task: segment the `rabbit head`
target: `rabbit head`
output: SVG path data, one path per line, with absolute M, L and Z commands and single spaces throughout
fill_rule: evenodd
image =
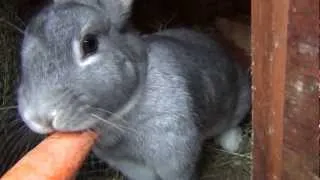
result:
M 134 35 L 121 31 L 119 27 L 125 22 L 118 17 L 108 16 L 109 5 L 114 8 L 118 8 L 116 12 L 122 14 L 130 6 L 119 0 L 91 1 L 76 1 L 56 0 L 56 2 L 43 10 L 31 20 L 26 29 L 22 45 L 21 56 L 21 81 L 18 90 L 18 108 L 23 121 L 34 131 L 38 133 L 49 133 L 53 131 L 79 131 L 89 129 L 99 124 L 102 120 L 106 120 L 116 113 L 120 113 L 127 110 L 133 105 L 143 81 L 146 66 L 142 42 Z

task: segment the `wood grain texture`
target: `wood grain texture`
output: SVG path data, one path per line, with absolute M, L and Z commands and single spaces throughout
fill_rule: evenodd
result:
M 315 179 L 315 175 L 319 175 L 319 126 L 319 101 L 318 97 L 319 75 L 319 21 L 319 0 L 291 0 L 290 4 L 288 30 L 288 55 L 286 83 L 286 91 L 284 131 L 284 155 L 285 179 L 292 180 L 311 179 Z
M 288 0 L 252 0 L 252 54 L 253 98 L 253 110 L 252 114 L 253 120 L 253 130 L 254 144 L 253 155 L 254 159 L 253 166 L 253 180 L 273 180 L 282 179 L 282 162 L 283 156 L 282 152 L 283 142 L 283 128 L 285 85 L 285 80 L 287 57 L 287 40 L 288 4 Z
M 252 57 L 253 81 L 253 114 L 254 144 L 253 155 L 254 159 L 253 176 L 253 180 L 300 180 L 304 179 L 308 180 L 319 179 L 319 88 L 319 0 L 252 0 L 252 48 L 253 52 Z

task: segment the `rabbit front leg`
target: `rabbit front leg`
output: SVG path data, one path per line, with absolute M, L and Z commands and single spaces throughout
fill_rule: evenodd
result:
M 112 167 L 114 167 L 122 173 L 125 177 L 124 179 L 127 180 L 161 180 L 159 176 L 150 168 L 146 166 L 143 164 L 125 159 L 121 160 L 113 160 L 109 159 L 108 162 Z
M 196 170 L 196 166 L 198 158 L 199 151 L 197 149 L 198 153 L 193 150 L 191 150 L 195 152 L 178 152 L 174 155 L 171 155 L 171 157 L 167 159 L 158 159 L 154 161 L 155 169 L 161 180 L 199 180 L 198 173 Z M 184 148 L 189 148 L 191 147 L 184 146 Z
M 117 148 L 101 148 L 102 146 L 93 149 L 95 154 L 101 159 L 105 161 L 108 165 L 116 170 L 121 172 L 124 176 L 126 180 L 161 180 L 153 169 L 149 167 L 144 163 L 143 162 L 142 164 L 143 160 L 137 160 L 137 157 L 134 157 L 125 153 L 121 153 L 123 150 L 123 148 L 132 150 L 133 151 L 139 151 L 139 149 L 136 149 L 136 146 L 129 146 L 125 145 Z M 136 143 L 135 140 L 134 143 Z
M 193 121 L 189 119 L 182 118 L 176 117 L 165 117 L 153 120 L 153 127 L 147 135 L 147 141 L 144 143 L 148 145 L 144 150 L 146 155 L 147 163 L 149 166 L 153 167 L 154 171 L 157 173 L 161 180 L 198 180 L 198 175 L 196 167 L 199 157 L 201 150 L 201 143 L 198 130 L 194 125 Z
M 99 149 L 95 149 L 95 153 L 112 167 L 122 172 L 123 175 L 129 180 L 198 180 L 196 166 L 201 149 L 201 142 L 198 134 L 198 129 L 194 127 L 192 121 L 188 121 L 184 118 L 177 118 L 177 116 L 171 116 L 169 117 L 158 117 L 155 119 L 150 120 L 139 129 L 139 136 L 132 135 L 127 138 L 129 146 L 124 146 L 119 149 L 104 149 L 105 151 Z M 137 157 L 131 157 L 126 154 L 114 156 L 112 154 L 121 152 L 121 148 L 128 149 L 140 155 Z

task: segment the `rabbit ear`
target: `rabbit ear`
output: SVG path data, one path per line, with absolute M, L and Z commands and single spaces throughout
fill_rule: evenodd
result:
M 126 9 L 130 9 L 133 2 L 133 0 L 119 0 L 124 8 Z
M 115 25 L 120 28 L 125 24 L 131 11 L 131 7 L 133 2 L 133 0 L 97 0 L 98 5 L 99 7 L 103 6 L 104 11 L 106 12 L 106 16 L 110 18 L 111 22 Z M 90 2 L 92 1 L 90 0 L 89 0 Z
M 70 2 L 74 0 L 53 0 L 54 3 L 61 3 Z
M 103 10 L 105 13 L 106 17 L 109 17 L 112 23 L 121 28 L 125 23 L 128 18 L 131 8 L 133 1 L 134 0 L 54 0 L 54 3 L 58 3 L 75 2 L 92 6 L 96 7 Z
M 89 0 L 52 0 L 55 2 L 53 3 L 57 3 L 72 2 L 88 2 L 88 3 L 90 2 L 91 3 L 95 1 Z M 132 2 L 132 0 L 116 0 L 118 1 L 122 4 L 124 5 L 122 6 L 127 6 L 127 7 L 131 6 Z M 98 3 L 108 3 L 108 1 L 111 2 L 114 0 L 96 0 L 101 2 Z

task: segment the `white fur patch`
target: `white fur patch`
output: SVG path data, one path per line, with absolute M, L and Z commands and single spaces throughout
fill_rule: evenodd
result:
M 229 130 L 220 135 L 217 140 L 218 142 L 222 147 L 224 149 L 229 152 L 233 152 L 231 153 L 238 151 L 240 147 L 240 145 L 243 139 L 242 135 L 242 131 L 241 128 L 237 127 Z
M 56 109 L 52 111 L 51 111 L 50 115 L 53 119 L 54 118 L 57 116 L 57 110 Z
M 125 8 L 129 8 L 131 6 L 132 2 L 132 0 L 120 0 L 122 4 Z

